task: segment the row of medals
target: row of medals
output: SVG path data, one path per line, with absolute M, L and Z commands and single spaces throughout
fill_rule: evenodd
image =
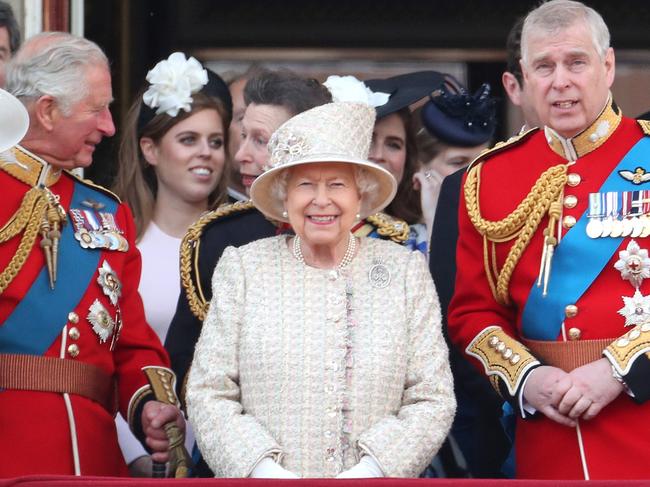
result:
M 83 248 L 88 248 L 95 249 L 102 248 L 124 252 L 128 250 L 129 246 L 128 242 L 117 225 L 112 214 L 85 209 L 71 209 L 70 214 L 73 225 L 75 229 L 74 236 L 80 243 Z
M 594 193 L 589 194 L 589 210 L 587 215 L 589 221 L 586 227 L 586 233 L 591 239 L 609 237 L 615 238 L 624 237 L 650 237 L 650 190 Z

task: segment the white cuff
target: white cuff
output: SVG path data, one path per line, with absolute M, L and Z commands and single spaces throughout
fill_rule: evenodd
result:
M 384 477 L 384 476 L 378 463 L 370 455 L 363 455 L 359 463 L 347 470 L 340 473 L 336 478 L 371 478 Z
M 524 397 L 524 392 L 526 384 L 528 380 L 534 371 L 532 371 L 525 377 L 522 383 L 521 388 L 519 393 L 518 402 L 522 417 L 524 419 L 527 417 L 526 414 L 533 416 L 537 411 L 534 407 L 527 402 Z
M 250 475 L 250 478 L 265 478 L 292 479 L 301 478 L 294 473 L 285 469 L 269 457 L 263 457 L 253 469 Z

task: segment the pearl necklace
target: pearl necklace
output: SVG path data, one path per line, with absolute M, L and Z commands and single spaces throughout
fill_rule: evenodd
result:
M 349 236 L 347 248 L 343 257 L 340 263 L 338 264 L 337 269 L 340 270 L 344 268 L 349 265 L 354 257 L 356 250 L 356 238 L 350 232 Z M 296 235 L 293 242 L 293 253 L 295 258 L 301 263 L 306 265 L 305 261 L 304 256 L 301 249 L 301 238 L 297 235 Z

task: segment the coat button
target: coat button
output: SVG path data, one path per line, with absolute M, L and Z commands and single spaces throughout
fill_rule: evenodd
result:
M 578 328 L 573 327 L 569 329 L 569 339 L 572 340 L 579 340 L 581 337 L 581 330 Z
M 80 335 L 79 329 L 75 327 L 71 327 L 68 332 L 68 336 L 73 340 L 75 340 L 79 339 Z
M 76 324 L 79 322 L 79 318 L 78 314 L 74 312 L 70 312 L 68 315 L 68 321 L 74 324 Z
M 75 344 L 71 344 L 67 349 L 68 353 L 72 358 L 76 358 L 79 354 L 79 347 Z
M 563 227 L 567 229 L 569 229 L 573 227 L 576 223 L 576 219 L 574 216 L 568 215 L 563 217 Z
M 564 207 L 569 208 L 569 209 L 573 208 L 577 205 L 578 199 L 575 195 L 568 195 L 564 197 Z
M 575 173 L 569 173 L 567 176 L 567 184 L 572 187 L 574 187 L 581 183 L 581 177 L 579 174 Z
M 575 304 L 570 304 L 565 307 L 565 315 L 567 318 L 571 318 L 575 317 L 578 313 L 578 308 Z

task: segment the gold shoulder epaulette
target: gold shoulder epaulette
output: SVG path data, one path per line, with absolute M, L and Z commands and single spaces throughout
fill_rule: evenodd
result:
M 637 122 L 646 136 L 650 136 L 650 121 L 644 120 L 637 120 Z
M 408 239 L 410 228 L 408 224 L 404 221 L 393 217 L 384 213 L 380 212 L 366 217 L 366 221 L 375 226 L 378 234 L 400 244 L 404 243 Z
M 516 135 L 511 137 L 505 141 L 499 141 L 492 147 L 484 150 L 468 165 L 467 172 L 477 163 L 487 159 L 489 157 L 515 145 L 517 145 L 523 142 L 531 135 L 540 130 L 536 127 L 522 132 Z
M 100 192 L 101 192 L 115 200 L 119 203 L 121 203 L 121 200 L 119 196 L 110 190 L 100 185 L 99 185 L 88 179 L 83 178 L 79 176 L 72 171 L 68 170 L 64 171 L 80 183 L 84 185 L 92 188 Z
M 198 263 L 199 259 L 200 239 L 205 227 L 210 223 L 221 218 L 237 213 L 254 209 L 252 201 L 246 201 L 223 205 L 216 209 L 205 213 L 188 229 L 182 240 L 180 250 L 180 270 L 181 284 L 186 294 L 190 310 L 201 322 L 205 317 L 209 305 L 203 292 L 199 276 Z

